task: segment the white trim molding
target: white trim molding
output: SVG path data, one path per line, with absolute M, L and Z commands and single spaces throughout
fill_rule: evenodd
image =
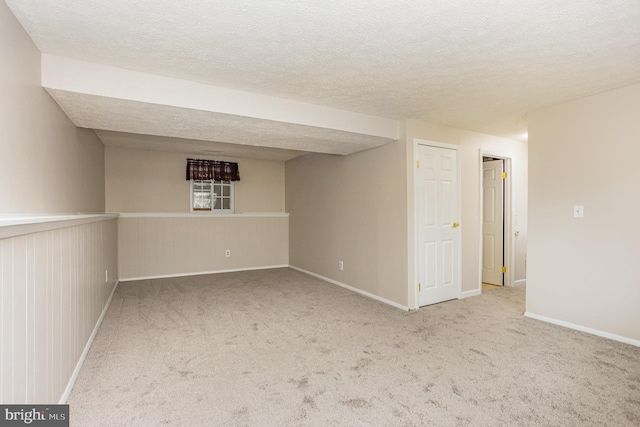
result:
M 262 270 L 284 268 L 288 268 L 288 265 L 276 265 L 272 266 L 261 266 L 257 267 L 243 268 L 220 270 L 193 272 L 175 274 L 159 275 L 146 276 L 142 277 L 126 278 L 121 278 L 119 282 L 127 282 L 136 281 L 168 278 L 183 277 L 205 275 L 226 273 L 248 271 Z
M 375 300 L 405 311 L 409 311 L 409 307 L 405 306 L 371 293 L 362 290 L 326 277 L 295 266 L 289 265 L 289 268 L 314 277 L 362 295 Z
M 638 347 L 640 347 L 640 340 L 637 340 L 599 330 L 579 325 L 549 317 L 528 312 L 524 312 L 524 316 L 533 319 L 549 323 L 583 332 L 605 338 L 631 345 Z
M 480 289 L 475 289 L 473 290 L 465 291 L 461 292 L 460 297 L 460 299 L 481 295 L 481 293 L 482 293 Z
M 526 279 L 519 279 L 514 281 L 513 286 L 526 286 Z
M 116 215 L 122 218 L 213 218 L 211 217 L 218 218 L 226 217 L 237 218 L 252 218 L 275 217 L 289 217 L 289 213 L 277 212 L 257 212 L 255 213 L 236 213 L 222 214 L 200 213 L 120 213 Z
M 71 376 L 64 392 L 60 399 L 59 404 L 66 404 L 72 390 L 92 344 L 104 318 L 109 308 L 118 285 L 119 281 L 116 282 L 97 322 L 87 342 L 81 355 Z

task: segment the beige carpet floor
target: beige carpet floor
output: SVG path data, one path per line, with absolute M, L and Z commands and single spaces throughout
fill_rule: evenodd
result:
M 502 287 L 471 298 L 443 303 L 407 313 L 290 269 L 271 270 L 133 282 L 120 284 L 69 399 L 72 425 L 147 426 L 164 425 L 187 426 L 369 426 L 640 426 L 640 348 L 574 331 L 523 317 L 525 288 Z

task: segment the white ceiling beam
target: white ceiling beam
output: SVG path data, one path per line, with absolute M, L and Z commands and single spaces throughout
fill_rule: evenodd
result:
M 280 98 L 214 86 L 152 74 L 134 71 L 48 54 L 42 54 L 42 86 L 51 89 L 90 95 L 225 114 L 334 130 L 372 136 L 396 141 L 399 137 L 399 120 L 363 114 Z

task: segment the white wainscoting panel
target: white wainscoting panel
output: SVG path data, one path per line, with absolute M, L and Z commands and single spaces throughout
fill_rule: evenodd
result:
M 154 215 L 144 216 L 140 214 L 132 215 L 123 214 L 118 218 L 120 280 L 181 275 L 222 271 L 263 268 L 288 265 L 289 254 L 288 215 L 234 215 L 216 216 Z M 225 250 L 230 250 L 231 256 L 225 257 Z
M 118 276 L 117 255 L 117 219 L 107 215 L 103 221 L 93 218 L 85 224 L 70 220 L 68 228 L 60 224 L 53 229 L 14 235 L 0 239 L 0 344 L 0 401 L 4 404 L 59 403 L 67 389 L 91 335 L 108 301 Z M 105 270 L 109 275 L 109 280 L 105 279 Z

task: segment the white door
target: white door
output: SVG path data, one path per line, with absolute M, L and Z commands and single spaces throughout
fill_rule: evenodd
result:
M 459 294 L 459 256 L 460 232 L 458 214 L 458 183 L 456 150 L 422 145 L 417 145 L 418 162 L 416 172 L 418 247 L 418 279 L 419 283 L 418 300 L 419 306 L 427 305 L 458 298 Z
M 504 219 L 503 208 L 503 160 L 483 161 L 483 230 L 482 234 L 483 238 L 483 259 L 482 282 L 497 285 L 503 285 L 503 223 Z

